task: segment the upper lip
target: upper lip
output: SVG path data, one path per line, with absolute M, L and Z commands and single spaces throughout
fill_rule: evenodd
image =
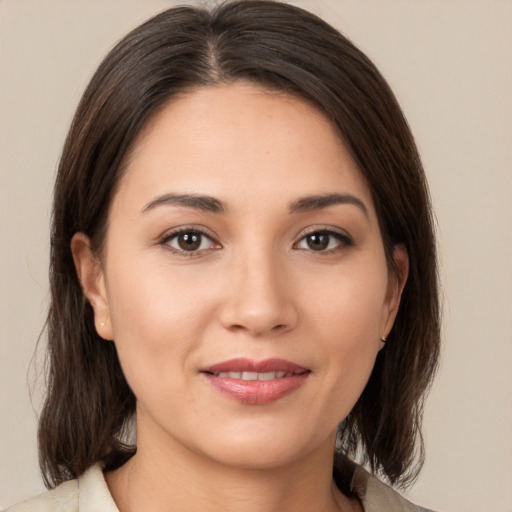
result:
M 250 372 L 263 373 L 277 371 L 283 371 L 287 373 L 302 373 L 310 370 L 290 361 L 276 358 L 256 361 L 246 358 L 236 358 L 230 360 L 224 361 L 207 367 L 201 368 L 200 372 L 215 373 L 213 374 L 228 372 Z

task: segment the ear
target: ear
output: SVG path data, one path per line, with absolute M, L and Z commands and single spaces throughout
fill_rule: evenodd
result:
M 94 314 L 95 327 L 98 335 L 107 340 L 113 339 L 113 336 L 107 295 L 103 270 L 101 262 L 93 253 L 91 249 L 90 239 L 83 233 L 79 232 L 74 235 L 71 241 L 71 249 L 76 270 L 83 292 L 93 308 Z
M 402 243 L 394 246 L 393 251 L 394 269 L 390 269 L 388 280 L 388 287 L 380 332 L 380 336 L 385 340 L 392 328 L 399 308 L 402 293 L 407 280 L 409 269 L 409 260 L 406 248 Z

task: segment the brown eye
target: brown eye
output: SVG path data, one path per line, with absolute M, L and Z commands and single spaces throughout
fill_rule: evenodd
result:
M 201 246 L 202 236 L 200 233 L 194 232 L 188 232 L 186 233 L 182 233 L 178 235 L 177 239 L 177 243 L 180 249 L 187 251 L 193 251 L 197 250 Z
M 298 249 L 307 250 L 317 252 L 327 252 L 352 245 L 352 241 L 348 236 L 333 230 L 320 230 L 309 233 L 299 240 L 295 247 Z
M 330 235 L 326 233 L 314 233 L 306 236 L 306 241 L 308 248 L 312 250 L 317 251 L 325 250 L 329 245 L 330 239 Z
M 199 252 L 204 250 L 217 248 L 217 246 L 211 238 L 202 232 L 194 230 L 184 230 L 170 235 L 162 242 L 177 252 L 185 252 L 190 253 L 195 252 Z

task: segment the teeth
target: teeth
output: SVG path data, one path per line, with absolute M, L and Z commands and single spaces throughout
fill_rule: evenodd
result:
M 219 377 L 235 379 L 247 381 L 266 381 L 281 378 L 292 376 L 297 373 L 288 373 L 284 371 L 273 371 L 271 372 L 261 372 L 263 373 L 255 372 L 221 372 L 215 375 Z
M 277 378 L 281 378 L 279 377 L 278 376 L 278 372 L 265 372 L 267 373 L 262 373 L 258 374 L 258 380 L 271 380 Z

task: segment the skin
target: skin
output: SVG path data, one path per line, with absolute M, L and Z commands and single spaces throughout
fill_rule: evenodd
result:
M 303 100 L 243 83 L 194 90 L 167 105 L 139 135 L 110 209 L 105 247 L 101 255 L 92 255 L 88 238 L 80 233 L 74 236 L 72 248 L 79 277 L 95 313 L 96 329 L 105 340 L 114 340 L 124 372 L 137 398 L 138 452 L 125 466 L 105 476 L 120 511 L 205 511 L 360 510 L 360 504 L 343 496 L 332 482 L 332 460 L 337 426 L 350 411 L 366 385 L 384 338 L 391 330 L 407 274 L 407 256 L 403 247 L 395 247 L 394 256 L 401 278 L 388 270 L 378 221 L 368 186 L 329 120 Z M 266 405 L 246 405 L 217 392 L 199 372 L 200 368 L 237 357 L 287 359 L 311 371 L 303 385 L 285 397 Z M 209 196 L 223 203 L 223 213 L 162 200 L 168 194 Z M 354 200 L 306 210 L 290 209 L 300 198 L 333 194 L 350 195 Z M 198 249 L 186 252 L 173 230 L 181 228 L 205 232 Z M 323 230 L 327 247 L 316 245 L 306 235 Z

